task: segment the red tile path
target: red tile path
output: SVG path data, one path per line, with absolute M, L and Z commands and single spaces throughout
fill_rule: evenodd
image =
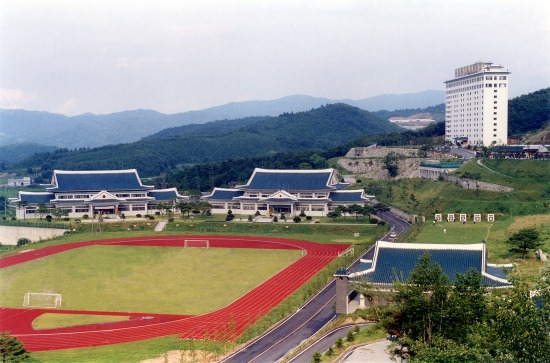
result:
M 211 339 L 229 341 L 234 340 L 251 325 L 290 295 L 345 250 L 350 246 L 346 244 L 321 244 L 303 241 L 264 237 L 196 236 L 164 236 L 100 240 L 59 245 L 30 251 L 5 257 L 0 260 L 0 269 L 72 249 L 93 245 L 183 246 L 184 239 L 209 239 L 211 248 L 297 249 L 305 252 L 304 256 L 283 270 L 227 306 L 216 311 L 196 316 L 138 313 L 103 312 L 42 309 L 8 308 L 0 307 L 0 331 L 9 331 L 20 339 L 29 351 L 42 351 L 96 346 L 136 341 L 169 335 L 179 334 L 183 338 L 203 339 L 208 333 Z M 45 312 L 49 313 L 66 314 L 80 313 L 95 315 L 127 315 L 131 318 L 127 321 L 43 330 L 34 330 L 31 325 L 33 320 Z

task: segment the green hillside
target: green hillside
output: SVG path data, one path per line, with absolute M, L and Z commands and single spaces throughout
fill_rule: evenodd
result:
M 46 172 L 43 176 L 47 178 L 47 172 L 55 169 L 84 170 L 136 168 L 142 176 L 158 175 L 178 166 L 283 152 L 317 149 L 327 149 L 364 135 L 374 135 L 392 132 L 398 132 L 402 129 L 367 112 L 345 104 L 334 104 L 325 106 L 305 112 L 283 114 L 277 117 L 267 118 L 250 118 L 228 122 L 226 127 L 224 122 L 174 128 L 138 142 L 71 151 L 63 148 L 52 153 L 41 153 L 21 162 L 17 165 L 39 167 Z
M 422 179 L 402 179 L 383 182 L 375 181 L 365 183 L 367 192 L 377 195 L 378 199 L 414 214 L 421 214 L 427 216 L 437 212 L 446 213 L 496 213 L 511 214 L 518 216 L 543 213 L 550 211 L 550 163 L 546 160 L 518 160 L 496 159 L 483 159 L 481 165 L 474 160 L 469 161 L 454 173 L 458 175 L 477 175 L 480 180 L 507 186 L 513 187 L 514 191 L 507 193 L 492 192 L 472 189 L 468 190 L 447 182 Z
M 545 127 L 544 126 L 550 121 L 550 88 L 546 88 L 524 95 L 514 98 L 509 101 L 509 136 L 518 136 L 530 131 L 535 131 Z

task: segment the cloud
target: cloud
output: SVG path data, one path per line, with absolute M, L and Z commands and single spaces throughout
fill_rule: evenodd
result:
M 78 105 L 76 100 L 73 96 L 66 101 L 58 108 L 51 111 L 50 112 L 63 114 L 67 116 L 73 116 L 79 113 L 77 112 Z
M 36 100 L 36 96 L 25 92 L 19 89 L 8 89 L 4 88 L 0 90 L 0 107 L 7 109 L 21 109 L 25 108 L 35 100 Z

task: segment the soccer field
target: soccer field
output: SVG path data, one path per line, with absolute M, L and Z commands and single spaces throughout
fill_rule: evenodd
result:
M 156 313 L 193 315 L 205 313 L 224 307 L 301 257 L 301 250 L 274 250 L 258 249 L 157 247 L 143 246 L 89 246 L 68 251 L 6 268 L 0 270 L 0 307 L 21 307 L 26 292 L 49 292 L 62 294 L 63 303 L 62 309 Z

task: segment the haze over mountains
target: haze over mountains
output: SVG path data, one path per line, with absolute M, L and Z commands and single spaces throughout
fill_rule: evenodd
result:
M 71 117 L 46 112 L 0 109 L 0 146 L 28 143 L 68 148 L 95 147 L 104 145 L 133 142 L 167 128 L 193 124 L 202 124 L 210 121 L 239 119 L 251 116 L 277 116 L 286 112 L 301 112 L 327 104 L 344 103 L 369 111 L 402 109 L 407 108 L 422 108 L 439 104 L 444 102 L 444 91 L 427 90 L 422 92 L 401 95 L 389 94 L 358 100 L 338 100 L 300 95 L 290 96 L 275 100 L 235 102 L 198 111 L 192 111 L 169 115 L 149 110 L 134 110 L 103 115 L 87 114 Z

